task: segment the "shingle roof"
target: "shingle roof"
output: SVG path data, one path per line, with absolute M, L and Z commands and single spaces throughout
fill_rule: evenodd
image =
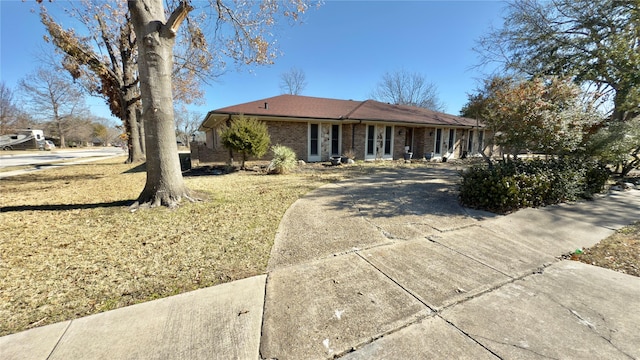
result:
M 426 125 L 434 125 L 474 127 L 478 125 L 477 120 L 452 115 L 421 108 L 409 106 L 388 104 L 372 100 L 360 101 L 322 98 L 292 95 L 282 95 L 264 99 L 222 108 L 209 112 L 205 121 L 211 115 L 228 115 L 243 114 L 249 116 L 258 116 L 336 120 L 377 121 Z
M 410 106 L 389 104 L 371 100 L 367 100 L 359 107 L 349 114 L 348 118 L 358 120 L 374 120 L 400 122 L 429 125 L 475 126 L 477 125 L 476 120 L 434 111 L 424 108 Z

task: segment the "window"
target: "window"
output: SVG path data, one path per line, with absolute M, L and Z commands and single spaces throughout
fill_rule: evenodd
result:
M 340 140 L 339 136 L 340 132 L 340 125 L 332 125 L 331 132 L 331 151 L 332 155 L 340 155 Z
M 318 149 L 319 147 L 319 125 L 317 124 L 310 124 L 310 155 L 319 155 Z
M 384 155 L 390 155 L 391 153 L 391 148 L 393 129 L 391 126 L 386 126 L 385 129 L 384 150 Z
M 435 153 L 440 155 L 441 151 L 442 133 L 442 129 L 436 129 L 435 149 Z
M 367 155 L 374 155 L 375 153 L 375 147 L 374 149 L 375 141 L 375 126 L 371 125 L 370 124 L 367 128 L 367 150 L 366 148 Z
M 469 153 L 472 153 L 473 151 L 473 138 L 474 134 L 473 130 L 469 130 L 468 139 L 468 144 L 467 149 Z
M 448 147 L 448 151 L 449 153 L 453 153 L 454 149 L 455 134 L 455 130 L 453 129 L 449 129 Z
M 478 152 L 481 153 L 483 152 L 483 146 L 484 148 L 483 143 L 484 137 L 484 131 L 479 131 L 478 134 Z

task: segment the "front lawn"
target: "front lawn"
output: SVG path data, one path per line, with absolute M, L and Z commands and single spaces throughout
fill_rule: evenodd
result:
M 36 327 L 260 274 L 265 272 L 276 230 L 283 215 L 291 204 L 306 193 L 326 183 L 388 170 L 393 167 L 432 166 L 424 164 L 405 164 L 401 162 L 378 162 L 335 167 L 308 164 L 287 175 L 267 175 L 250 171 L 242 171 L 229 174 L 184 177 L 188 186 L 204 199 L 200 202 L 186 203 L 174 210 L 163 208 L 130 212 L 128 207 L 144 187 L 145 171 L 136 165 L 123 165 L 124 157 L 106 161 L 58 168 L 0 180 L 0 320 L 0 336 Z M 640 241 L 627 242 L 612 248 L 607 248 L 601 257 L 615 259 L 618 268 L 623 256 L 633 262 L 629 266 L 637 268 Z M 631 233 L 637 238 L 638 224 Z
M 175 210 L 163 208 L 130 212 L 127 206 L 137 197 L 144 186 L 145 174 L 142 168 L 123 164 L 124 157 L 106 161 L 58 168 L 0 180 L 0 331 L 0 336 L 43 325 L 74 318 L 264 273 L 279 222 L 287 208 L 297 199 L 311 190 L 329 182 L 382 170 L 385 166 L 378 164 L 325 167 L 318 165 L 308 165 L 289 175 L 270 175 L 242 171 L 225 175 L 184 177 L 188 187 L 205 199 L 201 202 L 184 204 Z

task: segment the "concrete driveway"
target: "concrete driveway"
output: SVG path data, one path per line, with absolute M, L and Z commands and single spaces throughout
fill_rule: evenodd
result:
M 456 198 L 456 170 L 445 166 L 400 170 L 324 186 L 294 203 L 281 220 L 267 274 L 10 335 L 0 338 L 0 359 L 335 359 L 639 359 L 640 351 L 640 278 L 561 258 L 579 247 L 591 246 L 623 226 L 640 219 L 640 190 L 612 193 L 595 201 L 523 210 L 503 217 L 459 207 Z

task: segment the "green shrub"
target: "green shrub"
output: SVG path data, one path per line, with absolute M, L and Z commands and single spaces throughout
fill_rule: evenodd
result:
M 587 199 L 593 198 L 593 195 L 602 191 L 610 177 L 611 173 L 607 167 L 603 163 L 599 162 L 593 162 L 593 166 L 592 166 L 587 170 L 584 196 L 583 197 Z
M 220 135 L 223 146 L 233 151 L 239 151 L 242 155 L 242 161 L 241 168 L 244 168 L 248 156 L 261 157 L 266 154 L 270 143 L 270 138 L 266 124 L 253 118 L 249 118 L 242 115 L 232 120 L 231 124 L 220 129 Z
M 283 174 L 289 171 L 297 166 L 297 157 L 295 153 L 291 148 L 277 144 L 271 148 L 274 156 L 269 166 L 269 173 L 278 174 Z
M 506 213 L 527 207 L 536 207 L 576 200 L 580 198 L 592 198 L 595 193 L 602 191 L 609 176 L 607 169 L 602 165 L 592 161 L 573 158 L 557 158 L 559 159 L 543 160 L 538 159 L 525 161 L 519 160 L 497 163 L 490 167 L 485 164 L 481 164 L 473 166 L 461 174 L 462 178 L 460 185 L 460 200 L 463 205 L 499 213 Z

